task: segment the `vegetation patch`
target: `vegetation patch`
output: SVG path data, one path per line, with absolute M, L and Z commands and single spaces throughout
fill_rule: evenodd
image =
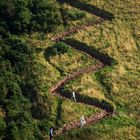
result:
M 115 105 L 116 104 L 114 104 L 110 101 L 102 99 L 87 97 L 89 96 L 82 95 L 78 93 L 76 93 L 77 101 L 82 103 L 86 103 L 86 104 L 98 107 L 103 109 L 107 111 L 107 112 L 114 113 L 116 108 Z M 68 97 L 66 98 L 71 98 L 72 96 L 72 92 L 71 92 L 67 90 L 65 91 L 63 88 L 60 92 L 59 90 L 61 96 Z
M 68 140 L 72 139 L 77 140 L 94 139 L 101 140 L 124 139 L 132 139 L 130 140 L 140 139 L 140 110 L 139 112 L 140 104 L 140 77 L 140 40 L 139 23 L 140 3 L 136 0 L 131 1 L 127 0 L 116 0 L 112 1 L 102 0 L 34 0 L 1 0 L 0 3 L 0 140 L 45 140 L 49 135 L 49 129 L 51 125 L 61 128 L 64 124 L 78 119 L 83 115 L 88 118 L 92 113 L 97 114 L 101 108 L 116 113 L 111 117 L 106 117 L 95 124 L 74 130 L 69 132 L 64 135 L 56 137 L 55 139 Z M 88 73 L 72 81 L 63 87 L 62 96 L 67 98 L 71 98 L 73 90 L 76 94 L 77 101 L 86 102 L 87 106 L 80 103 L 76 103 L 69 100 L 64 100 L 49 93 L 48 89 L 60 80 L 63 80 L 66 75 L 67 81 L 70 77 L 69 73 L 73 73 L 79 70 L 81 75 L 85 70 L 83 66 L 87 67 L 89 65 L 93 65 L 85 72 L 89 72 L 96 65 L 99 71 L 91 74 Z M 99 109 L 89 107 L 88 105 L 96 105 L 102 107 Z M 61 42 L 55 43 L 51 41 L 61 40 Z M 93 60 L 89 55 L 97 58 Z M 58 31 L 59 36 L 55 35 Z M 76 49 L 81 51 L 77 53 Z M 62 40 L 67 36 L 71 36 Z M 73 78 L 77 76 L 75 74 Z M 107 67 L 103 68 L 106 65 Z
M 45 56 L 47 59 L 51 56 L 60 55 L 60 54 L 69 53 L 71 52 L 71 50 L 69 46 L 63 42 L 59 42 L 55 43 L 52 47 L 47 48 L 45 51 Z

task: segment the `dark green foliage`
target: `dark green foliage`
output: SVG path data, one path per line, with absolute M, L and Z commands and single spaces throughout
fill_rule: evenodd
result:
M 58 55 L 66 53 L 70 53 L 71 51 L 70 47 L 65 43 L 63 42 L 59 42 L 55 43 L 52 47 L 50 47 L 45 50 L 45 56 L 47 60 L 50 56 Z
M 6 124 L 3 118 L 1 116 L 0 119 L 0 136 L 2 136 L 3 135 L 2 132 L 3 134 L 6 128 Z M 1 138 L 2 137 L 0 137 L 0 138 Z
M 62 116 L 62 106 L 63 100 L 61 98 L 59 101 L 58 99 L 57 112 L 57 113 L 55 121 L 56 126 L 59 127 L 61 126 Z
M 84 17 L 85 17 L 85 13 L 76 11 L 69 9 L 71 10 L 68 9 L 63 9 L 65 8 L 61 9 L 61 12 L 64 24 L 67 23 L 68 23 L 68 21 L 74 20 L 72 21 L 79 20 Z
M 35 61 L 35 51 L 25 40 L 21 38 L 16 36 L 16 34 L 23 33 L 30 33 L 33 31 L 38 31 L 49 32 L 55 30 L 62 22 L 59 5 L 55 0 L 6 0 L 1 0 L 0 3 L 0 107 L 4 110 L 5 116 L 0 117 L 0 139 L 21 140 L 19 139 L 28 140 L 42 140 L 48 129 L 50 125 L 48 122 L 49 116 L 49 108 L 46 103 L 48 102 L 46 97 L 39 94 L 42 90 L 41 83 L 38 78 L 38 76 L 41 72 L 42 67 Z M 56 43 L 51 51 L 54 55 L 63 53 L 68 52 L 68 47 L 63 43 Z
M 2 21 L 6 22 L 6 23 L 8 26 L 10 30 L 10 31 L 15 32 L 23 32 L 28 30 L 28 25 L 29 27 L 31 17 L 31 13 L 29 9 L 28 8 L 28 0 L 23 1 L 21 0 L 17 0 L 13 2 L 12 0 L 5 1 L 3 0 L 0 3 L 0 13 L 2 20 Z
M 48 126 L 51 126 L 50 122 L 47 120 L 43 120 L 43 119 L 38 122 L 38 127 L 43 134 L 47 134 L 46 133 L 47 131 L 48 133 L 47 133 L 49 136 L 49 128 Z
M 50 31 L 54 30 L 57 26 L 61 24 L 61 16 L 58 5 L 57 4 L 54 0 L 35 0 L 37 1 L 32 1 L 32 4 L 31 11 L 33 15 L 31 25 L 34 31 L 35 30 Z
M 59 42 L 55 44 L 54 45 L 51 52 L 53 54 L 51 55 L 56 55 L 56 54 L 60 55 L 61 54 L 68 53 L 70 49 L 68 45 L 63 42 Z
M 77 20 L 82 18 L 86 15 L 84 13 L 80 12 L 70 12 L 69 11 L 68 16 L 71 20 Z
M 60 13 L 58 4 L 53 0 L 23 0 L 16 0 L 14 1 L 10 0 L 4 1 L 6 0 L 1 0 L 0 3 L 0 14 L 1 22 L 6 24 L 10 31 L 16 33 L 36 31 L 44 31 L 46 32 L 54 30 L 57 26 L 61 24 L 61 15 Z
M 40 129 L 38 126 L 38 123 L 33 119 L 35 118 L 39 120 L 41 118 L 33 116 L 38 116 L 42 117 L 43 116 L 46 120 L 48 116 L 48 109 L 46 105 L 44 105 L 44 102 L 46 102 L 46 97 L 42 97 L 38 92 L 39 91 L 39 87 L 37 78 L 33 78 L 34 75 L 35 77 L 34 71 L 38 74 L 36 70 L 36 68 L 33 72 L 32 67 L 37 64 L 34 61 L 34 49 L 24 40 L 18 37 L 13 35 L 7 34 L 3 32 L 3 33 L 0 39 L 0 94 L 0 105 L 4 111 L 6 115 L 4 117 L 0 118 L 0 133 L 1 135 L 4 139 L 17 140 L 21 139 L 26 140 L 34 140 L 39 139 L 39 140 L 43 139 Z M 34 112 L 33 113 L 32 108 L 36 108 L 34 107 L 38 108 Z

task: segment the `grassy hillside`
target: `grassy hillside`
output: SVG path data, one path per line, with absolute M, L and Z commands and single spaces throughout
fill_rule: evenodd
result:
M 78 78 L 73 80 L 69 83 L 65 85 L 67 89 L 70 89 L 85 95 L 98 98 L 102 98 L 110 100 L 114 102 L 117 108 L 117 115 L 111 118 L 107 118 L 100 122 L 80 130 L 73 131 L 64 136 L 61 136 L 55 139 L 72 139 L 76 140 L 89 139 L 100 139 L 104 140 L 109 139 L 139 139 L 140 137 L 139 115 L 140 99 L 140 90 L 139 86 L 140 80 L 140 67 L 139 34 L 139 30 L 140 24 L 139 20 L 140 4 L 138 1 L 108 1 L 100 0 L 102 1 L 86 1 L 82 0 L 78 2 L 89 4 L 113 13 L 116 18 L 112 21 L 107 21 L 96 26 L 86 28 L 86 30 L 82 30 L 75 34 L 69 37 L 72 40 L 76 40 L 84 43 L 89 47 L 94 47 L 102 52 L 106 53 L 117 61 L 117 64 L 111 68 L 106 68 L 98 72 L 90 74 L 85 74 Z M 79 62 L 78 55 L 74 55 L 78 52 L 73 52 L 70 61 L 67 57 L 67 54 L 62 54 L 54 57 L 50 57 L 50 61 L 52 62 L 62 70 L 69 73 L 69 69 L 75 70 L 73 68 L 73 66 L 79 67 L 74 63 L 78 60 L 78 65 L 80 65 L 82 58 Z M 71 11 L 76 10 L 84 12 L 86 16 L 85 21 L 91 19 L 91 18 L 95 19 L 98 18 L 81 8 L 74 7 L 69 0 L 68 3 L 63 3 L 63 7 L 68 7 Z M 83 20 L 76 22 L 71 22 L 69 23 L 71 26 L 79 23 L 84 21 Z M 85 65 L 91 61 L 86 59 Z M 69 107 L 70 103 L 68 102 L 64 105 Z M 69 120 L 71 117 L 68 115 L 65 117 Z M 66 119 L 62 115 L 61 120 Z M 69 108 L 65 113 L 72 109 Z M 67 67 L 64 66 L 67 61 Z M 53 96 L 50 93 L 49 96 Z M 83 108 L 83 114 L 85 112 Z M 75 115 L 75 119 L 78 117 Z M 72 60 L 76 60 L 73 62 Z M 79 106 L 75 104 L 75 106 Z M 77 114 L 81 114 L 80 112 Z
M 49 135 L 49 128 L 52 124 L 57 129 L 61 127 L 65 124 L 68 124 L 75 120 L 79 120 L 82 115 L 88 117 L 100 111 L 102 108 L 93 107 L 67 99 L 63 99 L 53 93 L 51 93 L 49 89 L 55 85 L 59 81 L 74 72 L 90 65 L 95 65 L 100 62 L 86 53 L 77 50 L 73 46 L 88 48 L 94 52 L 95 57 L 105 54 L 113 63 L 97 71 L 89 73 L 85 73 L 71 80 L 64 85 L 62 90 L 67 91 L 73 91 L 84 97 L 92 98 L 98 101 L 105 100 L 116 107 L 114 116 L 105 117 L 100 121 L 78 129 L 74 129 L 62 135 L 55 137 L 56 140 L 82 140 L 86 139 L 91 140 L 140 140 L 140 52 L 140 2 L 136 0 L 131 1 L 127 0 L 58 0 L 56 1 L 52 0 L 46 5 L 45 1 L 37 4 L 27 1 L 23 4 L 28 12 L 20 15 L 26 16 L 31 14 L 26 21 L 22 16 L 16 15 L 14 19 L 16 22 L 9 23 L 8 20 L 0 22 L 1 27 L 5 27 L 4 32 L 9 33 L 8 35 L 3 34 L 3 30 L 0 30 L 2 34 L 0 42 L 4 43 L 8 46 L 16 46 L 16 34 L 22 39 L 19 44 L 24 47 L 28 46 L 29 52 L 17 49 L 17 54 L 13 53 L 12 55 L 22 54 L 18 57 L 14 66 L 11 65 L 11 59 L 1 64 L 5 72 L 9 71 L 14 78 L 8 79 L 4 72 L 2 79 L 1 85 L 3 85 L 1 91 L 5 96 L 1 99 L 2 103 L 0 103 L 0 140 L 8 138 L 19 140 L 26 139 L 47 139 Z M 55 42 L 51 41 L 51 38 L 67 30 L 72 27 L 91 21 L 96 21 L 100 19 L 104 19 L 103 22 L 85 28 L 64 38 L 59 42 Z M 7 97 L 8 89 L 5 85 L 4 80 L 10 85 L 10 80 L 14 83 L 12 87 L 14 95 Z M 8 43 L 12 35 L 15 42 L 12 44 Z M 21 66 L 25 65 L 26 69 L 20 72 L 23 67 L 20 67 Z M 2 53 L 0 58 L 7 59 Z M 51 10 L 50 15 L 45 8 Z M 20 57 L 23 57 L 27 61 L 21 60 Z M 4 49 L 5 52 L 9 53 L 10 51 Z M 20 126 L 20 119 L 23 122 Z M 16 65 L 19 61 L 21 65 Z M 20 92 L 20 97 L 16 97 Z M 21 134 L 25 132 L 25 137 Z M 23 112 L 24 117 L 20 116 Z M 16 71 L 19 66 L 19 68 L 18 73 Z M 42 12 L 46 12 L 45 16 Z M 48 19 L 46 17 L 54 17 Z M 14 26 L 19 27 L 13 29 Z M 24 42 L 28 43 L 25 46 Z M 11 112 L 8 114 L 9 109 Z M 16 26 L 20 24 L 22 26 Z M 12 119 L 12 125 L 10 122 Z M 36 11 L 33 10 L 35 7 Z

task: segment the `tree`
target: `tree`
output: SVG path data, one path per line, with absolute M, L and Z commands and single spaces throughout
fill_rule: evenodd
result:
M 58 5 L 57 4 L 54 0 L 35 0 L 37 1 L 33 1 L 33 5 L 31 9 L 31 11 L 33 14 L 32 23 L 34 30 L 39 30 L 41 29 L 43 31 L 50 31 L 55 30 L 57 26 L 61 24 L 61 16 Z

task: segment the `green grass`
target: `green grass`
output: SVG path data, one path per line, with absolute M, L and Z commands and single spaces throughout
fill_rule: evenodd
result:
M 115 117 L 105 118 L 101 121 L 95 124 L 91 125 L 87 127 L 82 128 L 84 129 L 79 129 L 71 132 L 66 135 L 62 136 L 60 136 L 56 137 L 56 140 L 65 140 L 63 139 L 72 140 L 70 139 L 77 140 L 82 140 L 86 139 L 93 140 L 93 139 L 98 140 L 117 139 L 133 139 L 135 140 L 137 136 L 136 128 L 135 125 L 135 121 L 130 119 L 126 116 L 113 116 Z M 109 132 L 111 133 L 108 133 Z
M 86 126 L 85 128 L 71 131 L 67 134 L 55 139 L 76 140 L 80 140 L 84 139 L 93 140 L 109 140 L 124 140 L 126 139 L 131 140 L 135 140 L 140 139 L 140 108 L 140 46 L 140 18 L 139 14 L 140 10 L 140 2 L 137 0 L 129 1 L 131 0 L 116 0 L 112 1 L 108 0 L 79 0 L 88 3 L 97 7 L 113 13 L 116 18 L 112 21 L 107 21 L 96 26 L 86 28 L 85 30 L 77 31 L 79 32 L 71 36 L 71 37 L 92 47 L 98 49 L 101 53 L 106 53 L 112 58 L 114 58 L 117 63 L 116 65 L 112 66 L 91 74 L 85 74 L 76 79 L 69 82 L 65 87 L 66 88 L 87 96 L 106 99 L 112 101 L 116 105 L 119 116 L 109 117 L 111 118 L 105 118 L 98 123 L 90 126 Z M 40 75 L 42 84 L 46 87 L 49 88 L 58 81 L 73 71 L 82 67 L 86 66 L 90 64 L 95 64 L 95 61 L 83 54 L 72 49 L 72 54 L 65 53 L 60 55 L 52 56 L 48 60 L 54 65 L 52 65 L 45 59 L 44 54 L 44 49 L 53 46 L 54 43 L 50 42 L 50 37 L 57 33 L 53 33 L 42 36 L 38 34 L 32 35 L 32 39 L 30 39 L 30 43 L 34 44 L 35 48 L 41 48 L 42 50 L 37 52 L 36 57 L 37 60 L 43 68 L 42 69 L 43 73 L 44 74 Z M 77 104 L 68 100 L 62 100 L 61 109 L 62 110 L 60 119 L 57 123 L 61 126 L 62 124 L 67 123 L 74 119 L 78 119 L 83 113 L 86 117 L 97 111 L 96 109 L 91 109 L 88 107 L 83 105 Z M 49 97 L 52 105 L 52 110 L 50 118 L 50 122 L 54 125 L 56 125 L 56 119 L 58 111 L 60 100 L 49 93 Z M 85 13 L 85 17 L 80 20 L 74 21 L 69 22 L 66 28 L 61 26 L 56 32 L 60 32 L 65 30 L 71 26 L 78 24 L 90 19 L 98 18 L 88 13 L 89 12 L 81 11 Z M 63 7 L 80 12 L 80 10 L 73 7 L 68 4 L 63 4 Z M 62 75 L 58 69 L 64 70 L 64 75 Z M 42 93 L 46 95 L 46 92 Z
M 90 116 L 94 113 L 99 112 L 97 111 L 101 110 L 95 107 L 92 107 L 82 104 L 71 101 L 73 100 L 70 100 L 66 99 L 68 100 L 61 99 L 53 95 L 49 94 L 49 99 L 51 106 L 51 108 L 50 121 L 53 126 L 60 127 L 64 124 L 70 123 L 71 122 L 75 120 L 80 120 L 80 118 L 83 114 L 86 117 Z
M 92 60 L 87 56 L 78 52 L 77 52 L 72 49 L 72 50 L 71 54 L 67 54 L 67 53 L 50 57 L 50 61 L 52 65 L 53 63 L 54 67 L 56 67 L 64 71 L 64 73 L 70 74 L 70 73 L 75 71 L 80 68 L 85 67 L 85 66 L 95 64 L 96 62 Z
M 101 99 L 105 99 L 105 96 L 102 88 L 100 84 L 98 84 L 98 80 L 97 82 L 96 78 L 94 74 L 85 74 L 81 76 L 76 79 L 75 79 L 71 81 L 63 87 L 65 88 L 63 89 L 71 89 L 73 91 L 77 92 L 82 95 L 87 95 L 87 96 Z

